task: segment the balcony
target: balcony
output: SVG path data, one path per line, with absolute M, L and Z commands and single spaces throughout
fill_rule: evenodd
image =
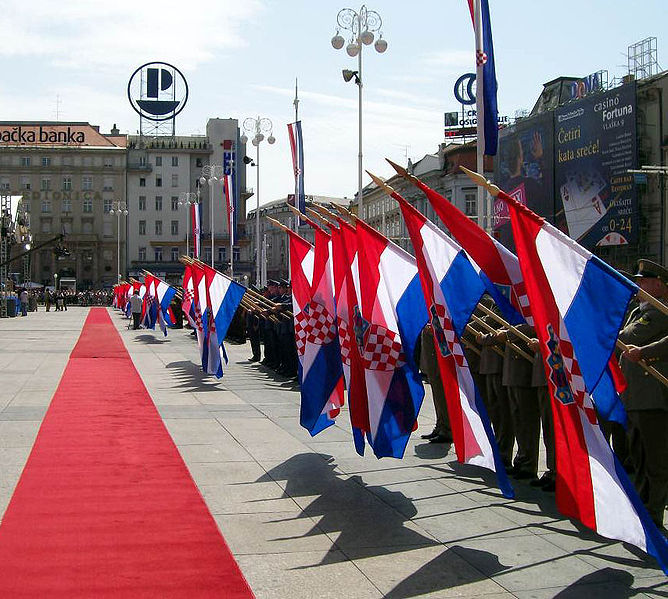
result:
M 152 172 L 152 165 L 150 164 L 132 163 L 128 162 L 127 167 L 128 171 L 147 172 Z

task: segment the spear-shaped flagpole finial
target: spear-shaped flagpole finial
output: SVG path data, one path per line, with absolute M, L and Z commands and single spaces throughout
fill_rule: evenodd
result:
M 325 226 L 330 227 L 334 226 L 331 222 L 324 217 L 321 213 L 317 211 L 307 207 L 306 212 L 314 218 L 320 220 Z
M 308 223 L 310 225 L 315 228 L 321 229 L 321 227 L 310 218 L 303 213 L 295 207 L 290 204 L 286 202 L 287 207 L 295 214 L 301 219 Z
M 355 223 L 358 219 L 358 217 L 344 207 L 334 203 L 329 204 L 333 208 L 343 216 L 349 219 L 352 219 Z
M 337 222 L 338 216 L 323 206 L 318 204 L 313 204 L 313 208 L 307 208 L 307 210 L 314 210 L 327 217 Z
M 409 181 L 414 178 L 405 168 L 397 164 L 390 159 L 386 158 L 385 160 L 392 166 L 397 173 L 405 179 Z
M 371 173 L 370 171 L 366 170 L 367 173 L 378 187 L 384 190 L 388 195 L 392 195 L 394 193 L 394 189 L 390 186 L 386 184 L 383 180 Z
M 481 174 L 470 170 L 463 166 L 458 167 L 473 181 L 478 185 L 486 188 L 493 197 L 497 197 L 501 191 L 500 188 L 489 181 Z
M 272 224 L 278 228 L 281 229 L 286 232 L 290 231 L 290 229 L 278 221 L 269 216 L 265 216 L 266 219 Z

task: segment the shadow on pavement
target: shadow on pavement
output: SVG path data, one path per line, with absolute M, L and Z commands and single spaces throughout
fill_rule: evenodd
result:
M 148 344 L 158 344 L 169 343 L 170 341 L 169 339 L 165 338 L 161 331 L 159 331 L 160 337 L 150 334 L 140 334 L 134 337 L 133 341 L 136 342 Z
M 212 376 L 202 372 L 201 366 L 190 361 L 185 361 L 172 362 L 166 365 L 166 368 L 173 371 L 177 382 L 173 387 L 182 389 L 186 392 L 196 392 L 219 391 L 221 390 L 214 378 L 212 381 Z
M 555 599 L 579 599 L 583 597 L 594 598 L 599 597 L 607 599 L 627 599 L 640 594 L 645 590 L 631 588 L 634 582 L 634 576 L 627 571 L 611 568 L 604 568 L 582 577 L 555 595 Z
M 435 558 L 425 564 L 398 584 L 385 595 L 388 599 L 403 599 L 440 591 L 458 586 L 474 583 L 509 569 L 509 567 L 500 563 L 497 555 L 485 551 L 454 546 L 445 550 Z M 469 565 L 471 563 L 484 563 L 486 567 L 481 571 Z M 464 564 L 462 559 L 469 563 Z
M 336 464 L 331 456 L 323 454 L 303 453 L 294 456 L 270 470 L 255 482 L 275 481 L 284 487 L 284 497 L 293 498 L 303 509 L 295 519 L 312 518 L 318 522 L 303 536 L 310 536 L 325 533 L 334 537 L 335 543 L 332 547 L 331 552 L 363 550 L 367 554 L 376 556 L 401 552 L 411 548 L 438 545 L 437 541 L 405 525 L 417 512 L 410 499 L 400 492 L 383 489 L 384 499 L 373 493 L 376 488 L 365 485 L 359 476 L 350 477 L 336 471 Z M 299 568 L 308 568 L 324 564 L 331 558 L 327 557 L 318 564 Z M 391 504 L 385 501 L 391 494 Z M 394 508 L 398 505 L 402 506 L 402 511 Z

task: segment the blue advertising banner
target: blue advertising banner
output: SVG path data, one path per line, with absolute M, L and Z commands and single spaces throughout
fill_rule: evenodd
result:
M 554 159 L 555 221 L 565 222 L 568 235 L 590 250 L 595 247 L 638 243 L 638 206 L 633 176 L 627 170 L 636 168 L 637 158 L 636 135 L 636 88 L 634 82 L 606 92 L 593 95 L 560 107 L 555 111 L 554 126 Z

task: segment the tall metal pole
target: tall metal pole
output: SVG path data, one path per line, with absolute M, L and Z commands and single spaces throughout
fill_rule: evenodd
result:
M 484 174 L 484 123 L 482 118 L 484 111 L 484 100 L 482 91 L 483 71 L 484 64 L 478 59 L 479 55 L 483 48 L 482 33 L 482 23 L 480 5 L 480 0 L 475 0 L 474 5 L 475 33 L 476 61 L 476 108 L 477 130 L 476 156 L 477 160 L 477 172 Z M 478 224 L 491 234 L 491 210 L 488 209 L 487 200 L 487 190 L 482 186 L 478 186 Z
M 210 216 L 211 238 L 211 267 L 214 268 L 214 261 L 215 257 L 214 248 L 214 188 L 216 179 L 213 172 L 211 172 L 209 180 L 210 202 Z M 211 170 L 214 171 L 213 165 Z
M 236 142 L 233 142 L 232 150 L 230 160 L 230 180 L 231 188 L 227 189 L 230 195 L 230 217 L 228 220 L 228 228 L 230 251 L 230 277 L 234 279 L 234 238 L 233 238 L 235 214 L 234 205 L 234 200 L 236 196 L 237 177 L 234 176 L 236 167 L 238 149 L 236 146 Z M 225 177 L 225 173 L 223 171 L 223 177 Z
M 189 256 L 189 236 L 190 220 L 191 200 L 189 199 L 185 205 L 186 205 L 187 214 L 186 219 L 186 256 Z
M 358 218 L 365 219 L 362 212 L 363 204 L 362 197 L 363 151 L 362 115 L 362 97 L 363 91 L 362 64 L 363 44 L 358 34 L 359 55 L 358 53 L 358 76 L 359 80 L 358 85 Z
M 258 142 L 256 146 L 256 285 L 261 288 L 260 261 L 261 256 L 260 245 L 260 195 L 259 191 L 260 185 L 260 174 L 259 151 L 260 143 Z
M 117 212 L 117 283 L 120 283 L 121 278 L 120 271 L 120 215 L 121 217 L 120 210 L 120 203 L 119 208 Z

